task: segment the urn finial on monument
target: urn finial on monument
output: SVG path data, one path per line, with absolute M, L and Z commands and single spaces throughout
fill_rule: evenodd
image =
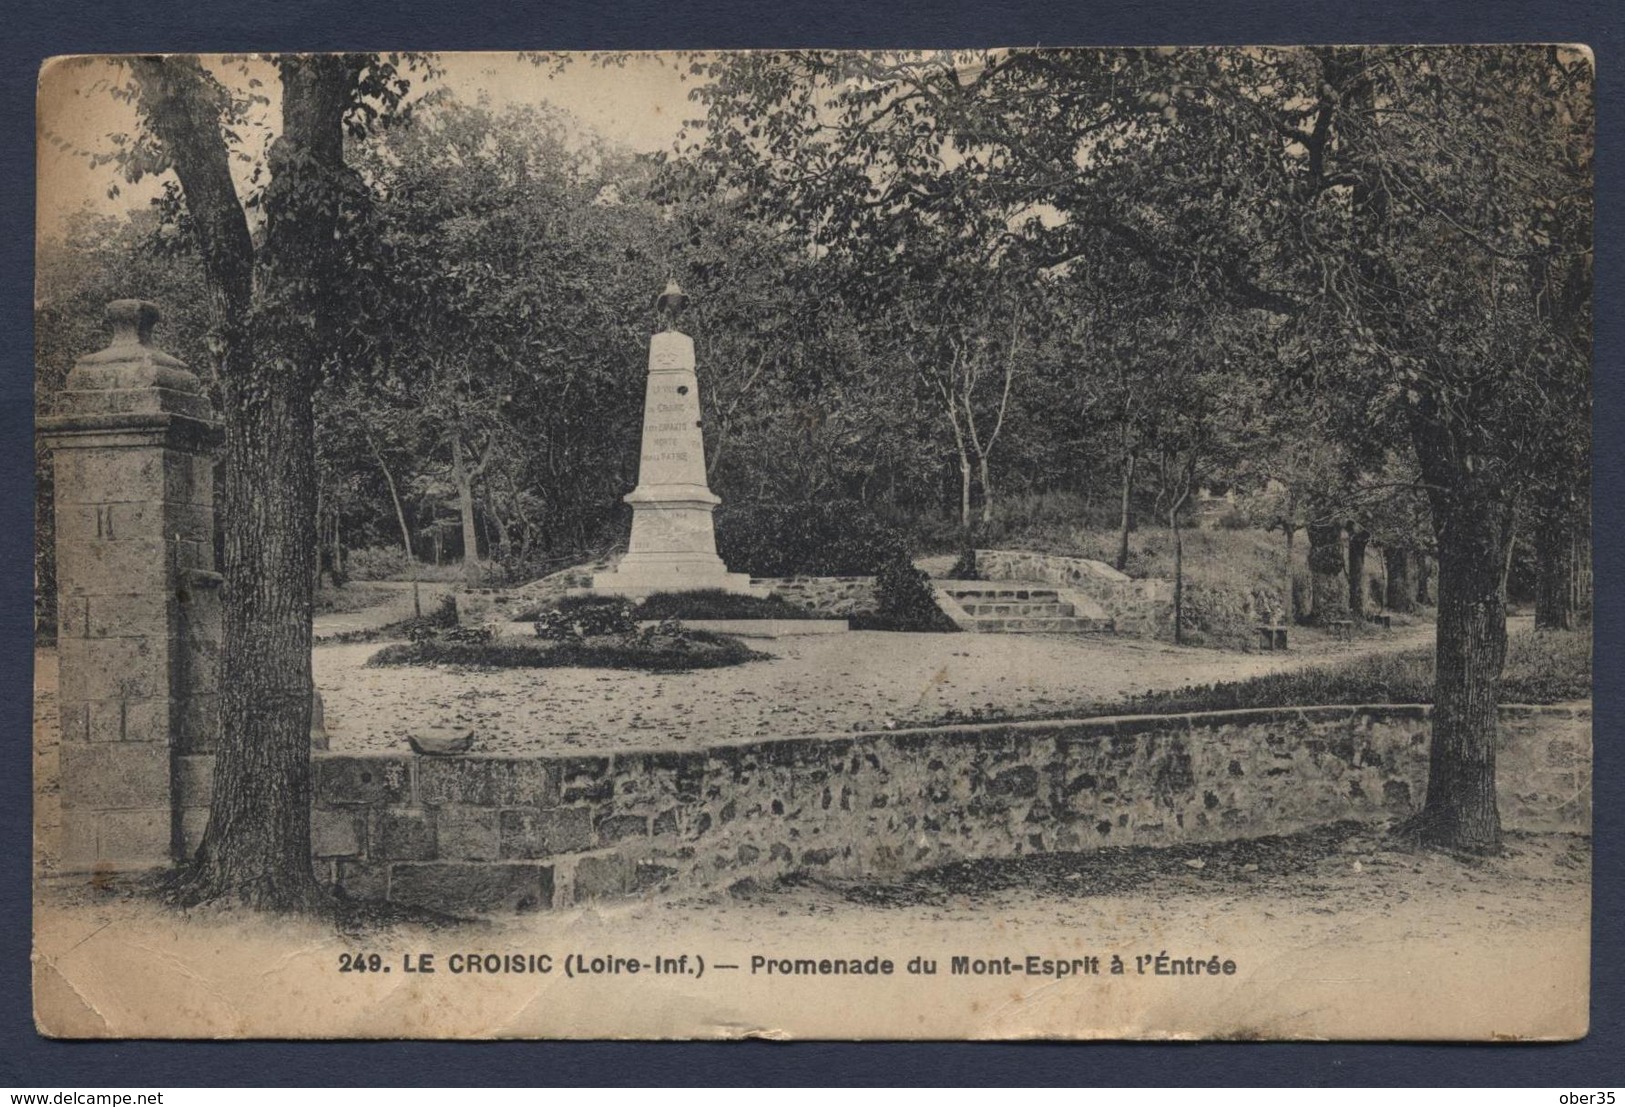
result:
M 712 514 L 720 500 L 708 487 L 693 339 L 675 329 L 675 317 L 688 300 L 673 278 L 655 301 L 666 327 L 650 339 L 638 486 L 624 498 L 634 511 L 628 549 L 615 571 L 593 576 L 593 592 L 638 597 L 660 592 L 712 590 L 751 592 L 748 574 L 730 572 L 717 554 Z
M 676 330 L 676 316 L 686 307 L 688 296 L 682 291 L 675 278 L 670 278 L 661 294 L 657 297 L 656 307 L 664 325 L 663 330 Z

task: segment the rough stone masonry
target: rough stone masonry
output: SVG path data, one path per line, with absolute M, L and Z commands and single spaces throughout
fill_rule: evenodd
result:
M 1287 833 L 1343 819 L 1403 818 L 1416 810 L 1425 789 L 1431 708 L 1414 704 L 1293 708 L 1005 724 L 780 739 L 694 750 L 565 757 L 416 757 L 408 755 L 318 755 L 313 830 L 318 869 L 356 898 L 381 898 L 456 914 L 536 910 L 652 890 L 732 889 L 803 871 L 847 878 L 888 877 L 953 861 L 1128 845 L 1153 846 Z M 1590 711 L 1562 708 L 1504 708 L 1498 754 L 1503 818 L 1511 829 L 1585 832 L 1590 821 Z

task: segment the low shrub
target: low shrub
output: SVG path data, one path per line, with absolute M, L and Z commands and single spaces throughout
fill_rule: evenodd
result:
M 438 637 L 448 631 L 458 628 L 459 622 L 455 599 L 451 595 L 442 596 L 435 610 L 423 616 L 405 620 L 392 629 L 397 629 L 411 641 L 424 641 Z
M 518 639 L 472 642 L 451 640 L 449 636 L 386 646 L 367 661 L 369 667 L 421 665 L 455 665 L 479 668 L 548 668 L 571 667 L 658 671 L 679 671 L 725 667 L 771 657 L 751 649 L 735 638 L 666 625 L 626 634 L 558 642 Z
M 852 629 L 916 632 L 954 632 L 959 628 L 937 607 L 928 574 L 914 566 L 903 549 L 898 546 L 880 567 L 876 577 L 877 608 L 876 613 L 855 615 L 849 621 Z
M 346 551 L 346 569 L 351 579 L 361 581 L 393 580 L 407 575 L 408 562 L 404 549 L 400 547 L 367 547 Z
M 535 630 L 537 637 L 549 641 L 570 642 L 598 636 L 626 634 L 636 630 L 637 619 L 631 601 L 618 597 L 577 596 L 562 598 L 552 610 L 538 613 L 535 617 Z
M 1573 631 L 1538 631 L 1513 636 L 1509 639 L 1507 661 L 1503 672 L 1501 702 L 1544 704 L 1591 697 L 1593 684 L 1592 661 L 1592 639 L 1589 630 Z
M 324 587 L 317 590 L 313 597 L 313 612 L 318 615 L 351 613 L 375 607 L 387 602 L 394 594 L 389 589 L 364 583 L 350 583 L 340 588 Z
M 419 561 L 414 567 L 402 547 L 395 546 L 359 548 L 345 551 L 345 572 L 348 579 L 356 581 L 402 581 L 415 579 L 421 582 L 458 583 L 465 579 L 465 568 L 460 560 L 437 564 Z M 505 570 L 496 562 L 480 562 L 481 581 L 487 584 L 497 583 L 506 578 Z
M 620 597 L 569 596 L 520 614 L 516 620 L 537 622 L 539 636 L 554 640 L 631 631 L 637 623 L 653 620 L 706 620 L 751 619 L 802 620 L 824 617 L 776 596 L 760 597 L 714 590 L 674 593 L 656 593 L 636 603 Z

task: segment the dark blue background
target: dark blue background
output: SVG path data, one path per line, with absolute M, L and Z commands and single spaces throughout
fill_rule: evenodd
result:
M 1621 525 L 1615 509 L 1622 473 L 1620 350 L 1620 5 L 1601 2 L 1348 2 L 1176 0 L 1065 5 L 1027 0 L 955 0 L 885 5 L 857 0 L 794 5 L 745 0 L 525 3 L 508 0 L 220 0 L 154 5 L 104 0 L 22 0 L 0 13 L 0 390 L 0 567 L 0 655 L 5 665 L 0 712 L 0 1087 L 261 1085 L 676 1084 L 1059 1084 L 1542 1085 L 1581 1088 L 1621 1083 L 1621 772 L 1618 746 L 1620 637 Z M 29 965 L 31 609 L 33 98 L 37 67 L 47 55 L 88 52 L 409 49 L 954 46 L 1294 42 L 1504 42 L 1533 40 L 1589 43 L 1598 64 L 1596 436 L 1597 720 L 1594 962 L 1591 1037 L 1561 1045 L 1070 1044 L 192 1043 L 60 1043 L 38 1038 L 32 1026 Z

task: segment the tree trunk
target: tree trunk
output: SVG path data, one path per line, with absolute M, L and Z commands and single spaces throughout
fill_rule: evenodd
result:
M 414 550 L 411 534 L 397 486 L 389 469 L 369 435 L 369 446 L 386 482 L 400 531 L 413 589 L 414 618 L 422 618 L 421 598 L 419 584 L 419 562 Z
M 494 546 L 492 557 L 496 556 L 496 551 L 500 550 L 503 557 L 507 557 L 510 538 L 509 530 L 489 493 L 487 499 L 487 517 L 490 527 L 495 530 Z
M 1433 601 L 1431 596 L 1430 585 L 1433 562 L 1427 555 L 1419 553 L 1416 558 L 1417 591 L 1416 596 L 1418 605 L 1431 605 Z
M 326 542 L 326 523 L 321 490 L 318 482 L 314 511 L 316 524 L 314 535 L 313 577 L 311 586 L 313 593 L 320 592 L 321 585 L 323 548 Z
M 1571 609 L 1582 623 L 1590 623 L 1593 603 L 1593 583 L 1591 542 L 1588 525 L 1577 530 L 1573 537 L 1573 551 L 1571 557 L 1572 572 L 1570 579 Z
M 1126 571 L 1129 554 L 1129 538 L 1134 524 L 1132 502 L 1132 494 L 1137 458 L 1133 451 L 1126 453 L 1123 470 L 1120 511 L 1120 531 L 1117 555 L 1114 564 L 1117 570 Z
M 369 446 L 384 478 L 391 500 L 403 545 L 403 549 L 409 562 L 416 561 L 410 530 L 396 483 L 391 472 L 376 447 L 369 438 Z
M 310 392 L 297 383 L 254 390 L 223 382 L 228 429 L 224 495 L 225 533 L 221 724 L 209 821 L 196 860 L 199 899 L 232 894 L 260 907 L 305 907 L 319 899 L 310 863 L 309 816 L 309 716 L 311 709 L 311 583 L 316 551 L 305 538 L 314 496 Z
M 1297 621 L 1299 615 L 1294 594 L 1295 588 L 1294 559 L 1295 532 L 1296 528 L 1290 517 L 1284 525 L 1286 553 L 1285 557 L 1286 563 L 1284 587 L 1285 593 L 1284 601 L 1287 613 L 1282 622 L 1289 623 Z
M 1347 564 L 1348 572 L 1348 606 L 1353 619 L 1363 619 L 1365 612 L 1366 589 L 1365 574 L 1365 558 L 1370 535 L 1366 530 L 1354 529 L 1348 536 Z
M 464 460 L 460 435 L 453 433 L 451 441 L 452 447 L 453 477 L 457 489 L 463 547 L 463 572 L 465 585 L 470 588 L 477 587 L 480 581 L 480 565 L 478 557 L 478 542 L 472 485 L 472 477 Z
M 176 169 L 198 240 L 211 294 L 211 345 L 218 357 L 226 444 L 222 471 L 223 569 L 220 715 L 209 817 L 197 855 L 174 876 L 171 891 L 182 902 L 230 899 L 274 910 L 307 910 L 328 901 L 311 866 L 310 809 L 311 629 L 316 487 L 312 394 L 332 320 L 319 291 L 336 273 L 335 233 L 344 178 L 343 121 L 360 67 L 355 56 L 305 55 L 277 59 L 282 85 L 282 131 L 270 150 L 260 273 L 254 274 L 254 247 L 233 186 L 213 83 L 195 57 L 148 57 L 132 62 L 143 114 Z
M 1173 616 L 1174 620 L 1174 639 L 1176 644 L 1184 644 L 1183 613 L 1184 590 L 1183 585 L 1183 557 L 1182 532 L 1179 522 L 1179 510 L 1177 506 L 1170 512 L 1169 519 L 1174 541 L 1175 566 Z
M 1311 521 L 1306 528 L 1309 541 L 1309 564 L 1311 580 L 1311 621 L 1320 625 L 1347 618 L 1349 593 L 1346 578 L 1346 566 L 1343 542 L 1343 528 L 1336 521 Z
M 972 530 L 971 498 L 972 466 L 967 453 L 962 448 L 959 453 L 960 493 L 960 527 L 967 543 Z
M 989 461 L 986 452 L 978 456 L 979 474 L 983 497 L 981 515 L 981 520 L 984 528 L 990 527 L 992 522 L 993 504 L 993 489 L 991 481 Z
M 1573 629 L 1575 619 L 1576 535 L 1571 512 L 1561 508 L 1537 516 L 1539 523 L 1535 537 L 1536 579 L 1535 610 L 1535 624 L 1538 629 Z
M 1412 575 L 1413 554 L 1409 549 L 1398 546 L 1384 546 L 1383 554 L 1386 577 L 1385 601 L 1384 605 L 1390 612 L 1409 613 L 1416 609 L 1416 585 Z
M 1495 757 L 1500 679 L 1506 651 L 1506 614 L 1502 571 L 1511 537 L 1510 510 L 1490 497 L 1457 496 L 1446 511 L 1435 505 L 1438 558 L 1437 674 L 1428 784 L 1424 806 L 1411 825 L 1425 842 L 1473 852 L 1497 852 L 1501 846 L 1501 831 L 1496 798 Z
M 346 555 L 341 529 L 342 515 L 336 504 L 332 512 L 331 551 L 333 580 L 335 588 L 342 586 L 346 581 L 345 564 Z

